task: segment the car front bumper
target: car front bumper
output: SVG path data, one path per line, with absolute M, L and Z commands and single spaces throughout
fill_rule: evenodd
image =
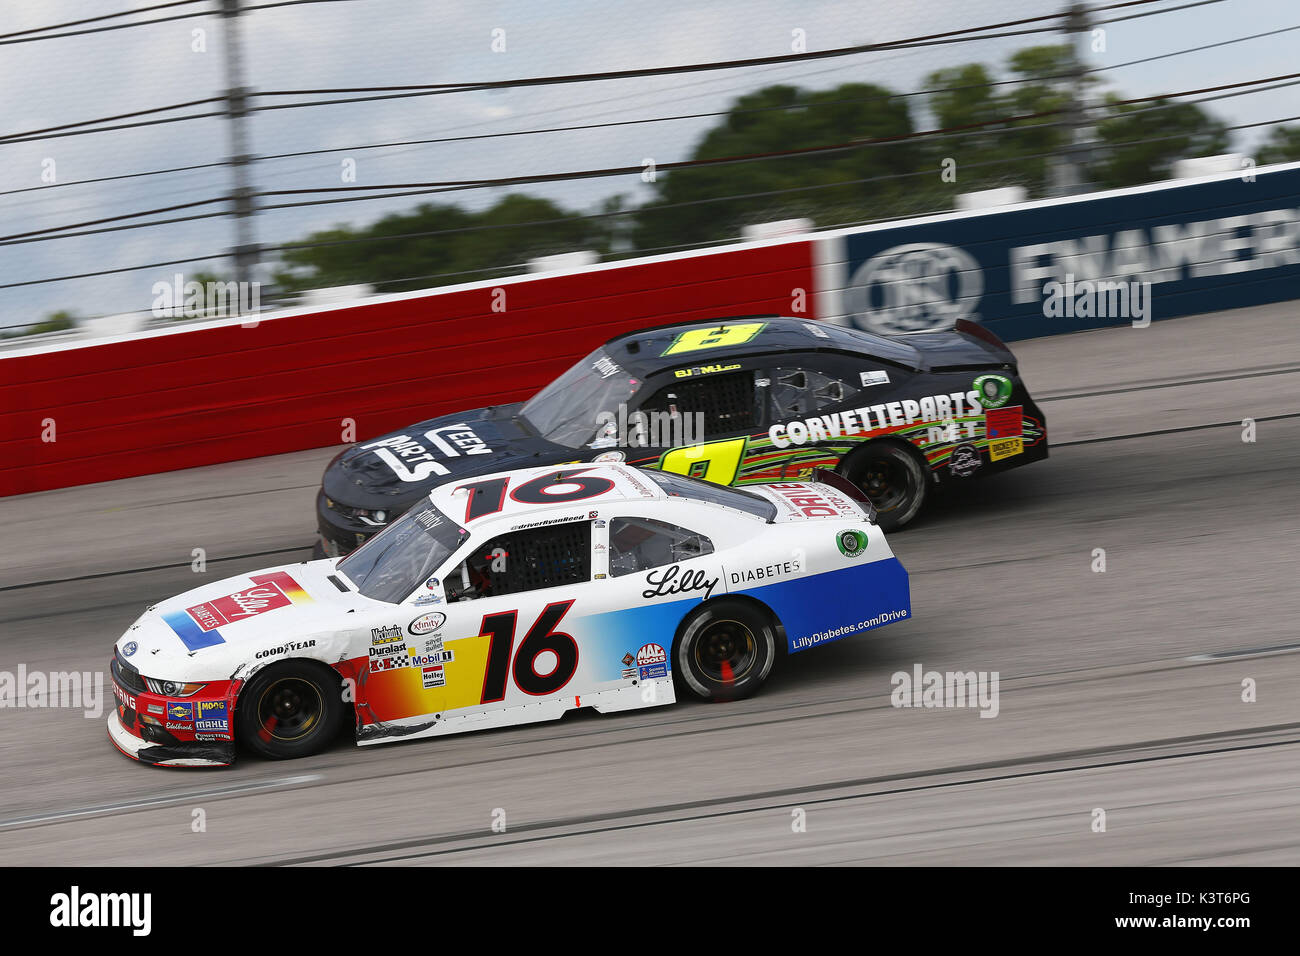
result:
M 323 492 L 318 492 L 316 506 L 319 538 L 314 550 L 314 557 L 342 557 L 348 554 L 386 526 L 382 524 L 368 524 L 356 518 L 347 516 L 329 507 L 328 500 Z
M 233 742 L 178 742 L 174 744 L 163 744 L 147 741 L 131 732 L 123 723 L 118 711 L 114 710 L 108 717 L 108 735 L 115 747 L 126 756 L 143 763 L 165 767 L 209 767 L 230 765 L 234 761 L 235 753 Z
M 109 665 L 115 706 L 108 720 L 109 737 L 118 750 L 132 759 L 156 766 L 226 766 L 234 761 L 233 714 L 239 683 L 227 681 L 210 682 L 204 686 L 205 695 L 186 698 L 170 698 L 153 692 L 134 666 L 116 649 Z

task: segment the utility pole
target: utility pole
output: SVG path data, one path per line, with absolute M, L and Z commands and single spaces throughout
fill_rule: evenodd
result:
M 1065 141 L 1062 151 L 1053 161 L 1050 189 L 1053 195 L 1061 196 L 1079 193 L 1087 179 L 1085 168 L 1090 152 L 1087 113 L 1084 97 L 1086 70 L 1087 39 L 1089 35 L 1089 10 L 1084 2 L 1076 2 L 1069 9 L 1063 27 L 1065 34 L 1073 43 L 1073 60 L 1069 76 L 1070 99 L 1065 116 Z
M 227 88 L 225 96 L 229 135 L 230 154 L 227 162 L 231 169 L 232 178 L 231 205 L 235 220 L 235 243 L 232 253 L 236 282 L 253 283 L 260 250 L 255 240 L 254 223 L 255 207 L 250 178 L 252 158 L 248 150 L 247 109 L 248 89 L 244 86 L 243 55 L 241 32 L 242 0 L 222 0 L 221 13 L 225 23 L 224 59 Z

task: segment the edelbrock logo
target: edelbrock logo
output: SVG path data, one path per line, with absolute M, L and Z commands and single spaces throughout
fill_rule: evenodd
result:
M 973 314 L 983 291 L 983 272 L 972 256 L 959 248 L 940 243 L 910 243 L 893 247 L 879 253 L 856 270 L 846 291 L 846 307 L 857 325 L 865 330 L 886 334 L 937 329 L 951 326 L 956 320 Z

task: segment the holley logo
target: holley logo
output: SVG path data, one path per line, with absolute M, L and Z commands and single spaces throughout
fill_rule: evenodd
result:
M 255 586 L 186 609 L 186 613 L 205 631 L 214 630 L 224 625 L 234 623 L 252 616 L 292 604 L 293 600 L 287 592 L 292 592 L 306 599 L 305 591 L 287 574 L 279 572 L 270 574 L 254 576 L 251 580 Z

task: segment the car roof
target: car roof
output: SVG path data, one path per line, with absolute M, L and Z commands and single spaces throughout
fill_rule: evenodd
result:
M 917 361 L 917 350 L 907 343 L 819 320 L 773 315 L 743 315 L 657 326 L 620 334 L 607 341 L 604 348 L 613 360 L 646 376 L 665 369 L 689 367 L 702 363 L 713 364 L 723 360 L 799 351 L 825 351 L 848 352 L 911 365 Z M 738 325 L 754 327 L 753 335 L 737 336 L 734 344 L 723 343 L 690 349 L 688 340 L 683 340 L 683 333 L 698 332 Z
M 569 465 L 555 465 L 519 469 L 475 477 L 471 484 L 478 485 L 505 477 L 509 481 L 499 509 L 477 518 L 466 520 L 469 495 L 467 491 L 456 491 L 469 483 L 442 485 L 430 492 L 429 501 L 450 518 L 472 529 L 494 525 L 501 521 L 515 524 L 580 514 L 585 517 L 590 511 L 599 511 L 602 506 L 629 501 L 663 501 L 669 497 L 654 481 L 647 478 L 643 472 L 621 464 L 576 462 Z M 559 501 L 521 501 L 513 494 L 530 482 L 558 472 L 586 479 L 603 479 L 601 491 L 588 497 Z

